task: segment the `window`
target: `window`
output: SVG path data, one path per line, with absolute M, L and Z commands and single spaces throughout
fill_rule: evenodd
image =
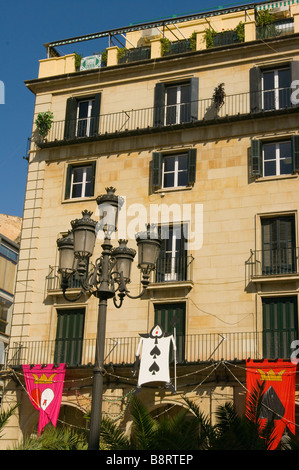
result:
M 161 233 L 162 241 L 159 258 L 158 257 L 156 268 L 156 282 L 183 281 L 187 279 L 187 265 L 186 234 L 187 226 L 182 224 L 178 225 L 161 227 Z
M 96 94 L 96 95 L 84 98 L 69 98 L 67 101 L 66 108 L 65 127 L 64 138 L 68 140 L 85 137 L 90 137 L 97 134 L 99 131 L 99 120 L 101 97 L 101 93 Z
M 152 189 L 157 190 L 165 188 L 176 188 L 190 186 L 194 184 L 196 175 L 196 149 L 189 149 L 188 151 L 177 154 L 164 154 L 160 152 L 153 152 L 152 171 Z
M 292 152 L 291 141 L 287 141 L 283 142 L 263 144 L 263 176 L 269 176 L 276 175 L 291 174 L 293 169 L 292 162 Z
M 188 154 L 181 154 L 183 155 L 164 156 L 162 166 L 162 188 L 176 187 L 181 186 L 188 186 Z
M 250 68 L 250 109 L 252 113 L 288 108 L 292 106 L 290 99 L 291 93 L 291 82 L 299 79 L 299 61 L 291 61 L 291 62 L 280 67 L 269 69 L 257 67 Z
M 291 87 L 290 89 L 291 81 L 290 68 L 285 68 L 283 69 L 266 71 L 262 73 L 262 107 L 265 111 L 269 110 L 285 108 L 290 107 L 290 103 Z
M 263 357 L 271 359 L 281 358 L 282 359 L 289 359 L 292 352 L 291 346 L 291 342 L 298 339 L 298 313 L 297 298 L 295 297 L 282 297 L 262 298 L 263 315 Z
M 299 171 L 299 136 L 295 135 L 288 140 L 278 141 L 270 141 L 252 140 L 251 147 L 251 170 L 253 176 L 263 177 L 292 174 Z
M 1 242 L 0 245 L 0 255 L 1 255 L 17 264 L 18 261 L 18 253 L 11 248 L 6 245 L 5 243 Z
M 93 108 L 95 104 L 95 99 L 90 99 L 92 100 L 87 100 L 79 101 L 77 107 L 77 120 L 76 125 L 77 127 L 76 132 L 76 136 L 79 137 L 90 136 L 94 134 L 94 123 Z
M 154 110 L 154 127 L 184 123 L 195 121 L 198 119 L 198 77 L 194 77 L 189 80 L 184 82 L 171 84 L 159 83 L 155 87 Z
M 279 217 L 261 218 L 262 240 L 262 275 L 275 275 L 288 274 L 297 272 L 296 259 L 296 247 L 295 224 L 295 216 L 283 216 Z
M 65 199 L 71 199 L 87 197 L 92 197 L 94 194 L 95 170 L 95 162 L 87 165 L 78 166 L 76 165 L 68 165 L 67 172 L 66 182 Z
M 81 365 L 82 356 L 83 336 L 84 328 L 85 308 L 80 308 L 78 309 L 61 309 L 57 310 L 57 324 L 54 360 L 55 363 L 65 363 L 69 365 Z
M 176 339 L 177 353 L 176 359 L 178 363 L 183 363 L 185 356 L 185 334 L 186 312 L 186 304 L 182 302 L 183 303 L 175 303 L 157 304 L 154 306 L 155 310 L 155 324 L 159 324 L 163 331 L 169 334 L 175 334 Z M 170 361 L 174 360 L 172 350 L 170 356 Z
M 165 125 L 176 124 L 186 122 L 190 122 L 191 100 L 191 87 L 189 83 L 180 85 L 166 87 L 165 92 L 165 105 L 166 109 L 165 118 Z

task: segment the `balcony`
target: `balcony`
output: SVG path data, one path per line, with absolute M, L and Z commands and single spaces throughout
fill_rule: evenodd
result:
M 283 36 L 285 35 L 294 33 L 294 18 L 289 18 L 287 19 L 286 19 L 275 21 L 271 24 L 264 26 L 257 26 L 256 31 L 256 38 L 259 39 L 266 39 L 274 37 Z
M 283 332 L 238 332 L 234 333 L 214 333 L 177 336 L 176 340 L 177 346 L 177 364 L 192 364 L 205 361 L 238 360 L 244 360 L 248 358 L 257 359 L 275 359 L 279 357 L 285 359 L 290 358 L 290 343 L 298 337 L 294 332 L 286 338 Z M 94 362 L 96 339 L 76 339 L 66 340 L 30 341 L 14 342 L 9 351 L 9 365 L 13 367 L 30 364 L 66 363 L 68 367 L 92 366 Z M 116 338 L 106 338 L 105 353 L 105 365 L 112 364 L 116 366 L 131 366 L 135 361 L 136 353 L 140 337 L 120 337 Z
M 246 276 L 246 282 L 279 280 L 280 281 L 284 280 L 299 279 L 298 254 L 298 247 L 294 248 L 286 248 L 258 250 L 252 250 L 249 259 L 245 262 Z
M 46 139 L 41 140 L 34 136 L 32 138 L 40 148 L 105 139 L 118 136 L 137 135 L 143 133 L 151 133 L 163 130 L 168 130 L 218 123 L 224 121 L 246 119 L 251 117 L 268 116 L 272 113 L 297 112 L 299 103 L 293 104 L 290 98 L 293 90 L 289 88 L 269 90 L 263 93 L 259 92 L 255 93 L 249 92 L 231 95 L 227 95 L 219 108 L 212 98 L 201 99 L 197 101 L 167 106 L 135 109 L 106 114 L 102 114 L 96 118 L 88 118 L 88 125 L 83 125 L 77 121 L 54 121 Z M 69 133 L 70 128 L 77 131 Z M 198 112 L 192 114 L 191 109 Z

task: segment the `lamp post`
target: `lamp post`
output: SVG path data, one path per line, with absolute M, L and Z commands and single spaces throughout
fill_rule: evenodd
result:
M 104 359 L 106 329 L 107 301 L 112 298 L 116 308 L 121 308 L 125 296 L 136 299 L 142 297 L 149 283 L 150 272 L 154 270 L 160 250 L 161 241 L 153 226 L 147 225 L 146 231 L 136 234 L 136 239 L 138 250 L 138 267 L 142 274 L 142 292 L 136 296 L 132 296 L 127 287 L 130 281 L 132 263 L 136 254 L 135 250 L 127 247 L 127 240 L 119 240 L 119 246 L 114 249 L 111 243 L 111 234 L 117 230 L 118 213 L 123 203 L 123 199 L 115 195 L 115 188 L 106 188 L 106 194 L 97 197 L 100 216 L 98 223 L 91 218 L 92 213 L 86 210 L 82 212 L 82 218 L 71 221 L 72 230 L 64 237 L 57 240 L 57 244 L 59 252 L 59 271 L 61 275 L 61 286 L 65 299 L 72 302 L 78 300 L 85 292 L 99 298 L 97 330 L 92 397 L 89 443 L 89 450 L 95 450 L 99 449 L 100 432 L 102 409 Z M 101 256 L 95 262 L 92 269 L 88 269 L 89 260 L 93 254 L 95 244 L 97 229 L 102 230 L 104 234 Z M 81 290 L 76 298 L 69 298 L 66 292 L 69 282 L 69 278 L 75 274 L 79 275 Z

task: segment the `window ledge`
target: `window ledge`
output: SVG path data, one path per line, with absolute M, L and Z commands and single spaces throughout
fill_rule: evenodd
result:
M 256 183 L 270 181 L 282 180 L 287 179 L 294 179 L 298 178 L 298 174 L 293 174 L 289 175 L 280 175 L 264 177 L 260 177 L 255 180 Z
M 193 281 L 166 281 L 164 282 L 154 283 L 150 283 L 148 287 L 147 286 L 147 290 L 152 290 L 171 289 L 178 289 L 187 288 L 191 289 L 194 285 Z
M 154 194 L 159 194 L 162 196 L 165 194 L 163 193 L 168 193 L 180 191 L 185 191 L 193 189 L 193 186 L 179 186 L 181 187 L 177 187 L 165 188 L 154 191 Z
M 273 282 L 271 283 L 278 282 L 283 282 L 298 281 L 299 279 L 299 273 L 294 273 L 290 274 L 272 275 L 266 275 L 254 276 L 250 279 L 254 283 L 260 283 Z
M 85 197 L 75 198 L 65 199 L 61 201 L 62 204 L 77 203 L 83 202 L 96 201 L 96 197 L 94 196 L 90 197 Z

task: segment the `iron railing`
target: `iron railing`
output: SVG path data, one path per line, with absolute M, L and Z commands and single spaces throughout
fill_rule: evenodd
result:
M 249 259 L 245 262 L 246 272 L 246 277 L 247 281 L 257 276 L 277 276 L 295 274 L 299 274 L 298 263 L 298 248 L 296 247 L 287 248 L 267 249 L 251 251 Z
M 290 343 L 298 337 L 295 333 L 288 337 L 290 344 L 285 345 L 278 332 L 270 335 L 259 332 L 238 332 L 234 333 L 217 333 L 182 335 L 176 335 L 177 353 L 176 360 L 178 364 L 196 363 L 199 361 L 244 360 L 248 358 L 257 359 L 266 358 L 264 354 L 271 352 L 273 357 L 266 357 L 272 359 L 279 357 L 286 359 L 288 357 L 281 357 L 282 350 L 285 355 L 291 354 Z M 96 339 L 70 340 L 29 341 L 14 342 L 9 351 L 9 365 L 18 366 L 25 364 L 43 364 L 64 362 L 71 366 L 90 366 L 94 363 Z M 130 365 L 134 364 L 140 337 L 130 337 L 107 338 L 105 346 L 105 364 L 122 365 Z
M 160 256 L 157 262 L 156 268 L 151 277 L 151 282 L 158 283 L 169 282 L 192 281 L 192 263 L 194 259 L 192 255 L 178 255 L 174 257 L 168 256 Z M 58 266 L 49 266 L 49 273 L 46 277 L 46 287 L 47 291 L 55 291 L 61 289 L 61 277 L 58 271 Z M 68 278 L 68 289 L 73 289 L 80 288 L 81 286 L 79 275 L 76 273 Z
M 150 59 L 151 55 L 151 47 L 149 46 L 142 46 L 144 47 L 139 47 L 125 50 L 123 56 L 118 58 L 118 63 L 121 64 L 128 63 L 140 60 L 143 60 Z
M 217 107 L 212 97 L 175 105 L 135 109 L 100 115 L 96 118 L 89 118 L 88 125 L 78 127 L 78 120 L 68 120 L 54 121 L 48 134 L 43 141 L 33 137 L 34 141 L 40 146 L 55 142 L 79 141 L 83 139 L 114 134 L 125 133 L 129 131 L 146 131 L 157 128 L 204 121 L 209 122 L 218 120 L 222 118 L 247 116 L 259 112 L 268 112 L 276 110 L 298 107 L 298 103 L 291 100 L 292 88 L 288 87 L 279 89 L 267 90 L 263 92 L 248 92 L 225 96 L 224 101 Z
M 277 21 L 274 22 L 268 25 L 262 26 L 257 26 L 256 31 L 256 38 L 259 39 L 264 39 L 291 34 L 294 32 L 294 18 L 288 18 L 290 19 L 285 19 Z
M 165 254 L 159 257 L 156 264 L 156 268 L 154 274 L 153 282 L 159 283 L 162 282 L 169 282 L 192 281 L 192 268 L 193 256 L 184 254 L 173 256 Z

